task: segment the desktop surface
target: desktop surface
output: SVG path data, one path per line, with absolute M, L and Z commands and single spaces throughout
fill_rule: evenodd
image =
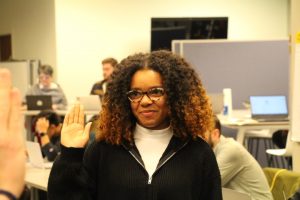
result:
M 25 183 L 28 185 L 41 190 L 47 191 L 47 189 L 48 181 L 51 169 L 46 169 L 33 167 L 30 163 L 28 163 L 26 164 L 26 168 Z

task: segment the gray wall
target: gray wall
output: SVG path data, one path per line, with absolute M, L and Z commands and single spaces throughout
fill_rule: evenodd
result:
M 233 108 L 236 109 L 243 108 L 242 102 L 248 101 L 250 95 L 274 95 L 279 94 L 289 96 L 289 51 L 288 40 L 253 41 L 228 41 L 223 40 L 203 41 L 181 41 L 176 41 L 182 43 L 181 48 L 175 48 L 177 53 L 182 52 L 182 56 L 186 58 L 195 68 L 199 75 L 205 87 L 209 93 L 217 93 L 222 92 L 223 88 L 232 88 Z

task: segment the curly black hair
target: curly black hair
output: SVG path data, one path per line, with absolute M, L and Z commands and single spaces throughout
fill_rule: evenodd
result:
M 184 139 L 190 137 L 195 138 L 199 136 L 205 138 L 205 134 L 212 129 L 212 110 L 205 90 L 200 79 L 192 67 L 181 57 L 165 50 L 160 50 L 149 53 L 141 53 L 135 54 L 126 58 L 119 63 L 112 75 L 112 81 L 108 84 L 101 113 L 99 118 L 98 125 L 97 140 L 104 140 L 109 143 L 114 144 L 120 144 L 122 140 L 126 140 L 131 143 L 133 142 L 133 132 L 136 125 L 136 119 L 131 111 L 130 102 L 125 94 L 130 90 L 131 79 L 137 70 L 147 69 L 155 71 L 161 75 L 163 81 L 163 85 L 167 98 L 167 104 L 169 108 L 170 117 L 170 124 L 173 130 L 175 136 Z

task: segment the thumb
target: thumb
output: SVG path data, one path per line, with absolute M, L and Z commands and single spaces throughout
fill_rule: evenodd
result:
M 89 122 L 89 123 L 85 125 L 84 132 L 83 134 L 86 139 L 88 140 L 89 139 L 89 135 L 92 122 Z

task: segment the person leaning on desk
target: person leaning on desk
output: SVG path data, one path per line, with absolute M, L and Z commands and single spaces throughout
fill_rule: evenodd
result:
M 208 142 L 213 149 L 216 156 L 218 165 L 220 170 L 222 181 L 222 187 L 229 188 L 241 192 L 245 193 L 250 195 L 252 200 L 273 200 L 272 194 L 271 194 L 267 180 L 261 167 L 251 154 L 239 143 L 232 138 L 227 138 L 222 135 L 220 122 L 216 115 L 214 117 L 214 122 L 215 126 L 214 130 L 210 132 L 208 138 Z
M 56 157 L 60 152 L 60 137 L 62 125 L 60 116 L 55 112 L 51 110 L 46 110 L 42 111 L 37 115 L 33 121 L 34 124 L 35 134 L 39 143 L 40 143 L 42 152 L 44 157 L 46 157 L 48 161 L 54 161 Z
M 65 117 L 61 135 L 61 153 L 54 162 L 48 182 L 48 200 L 68 199 L 103 200 L 145 200 L 149 199 L 192 200 L 206 199 L 213 200 L 221 200 L 222 196 L 220 175 L 216 160 L 212 150 L 202 137 L 212 128 L 211 123 L 212 111 L 204 88 L 196 73 L 184 59 L 168 51 L 154 51 L 146 54 L 141 53 L 130 56 L 123 60 L 113 74 L 104 97 L 104 103 L 100 114 L 97 138 L 85 151 L 85 147 L 89 137 L 90 123 L 84 127 L 83 106 L 75 105 Z
M 52 103 L 53 103 L 52 107 L 54 110 L 59 109 L 59 110 L 66 109 L 67 105 L 67 100 L 63 91 L 59 84 L 53 82 L 53 68 L 49 65 L 39 65 L 38 70 L 39 82 L 33 85 L 26 93 L 26 95 L 48 95 L 52 96 Z

